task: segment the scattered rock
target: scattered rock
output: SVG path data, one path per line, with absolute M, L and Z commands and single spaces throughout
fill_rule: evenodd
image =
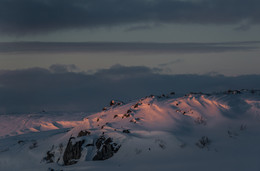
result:
M 236 138 L 238 135 L 236 132 L 228 130 L 227 132 L 229 137 L 232 138 Z
M 152 94 L 147 97 L 153 98 L 156 97 Z
M 184 115 L 187 113 L 186 111 L 178 110 L 175 111 L 181 113 Z
M 195 144 L 200 148 L 206 148 L 204 147 L 208 148 L 208 146 L 209 146 L 211 142 L 207 136 L 203 136 L 203 138 L 202 136 L 200 140 L 199 138 L 199 141 Z
M 131 132 L 127 129 L 126 129 L 121 132 L 125 133 L 129 133 Z
M 127 113 L 123 115 L 122 118 L 127 118 L 131 116 L 129 113 Z
M 82 131 L 79 132 L 77 137 L 79 137 L 86 136 L 91 134 L 91 132 L 86 130 L 84 131 L 80 130 Z
M 167 147 L 163 144 L 159 144 L 159 146 L 160 148 L 165 149 Z
M 119 106 L 125 103 L 121 102 L 123 101 L 119 101 L 111 100 L 110 103 L 110 107 L 114 107 Z
M 18 144 L 22 145 L 26 143 L 24 142 L 26 141 L 20 140 L 19 139 Z
M 166 147 L 166 142 L 164 142 L 164 141 L 160 139 L 156 139 L 155 142 L 155 143 L 159 144 L 158 145 L 161 149 L 165 149 Z
M 241 91 L 237 90 L 229 90 L 225 93 L 228 94 L 241 94 Z
M 131 119 L 130 122 L 135 123 L 136 123 L 136 120 L 135 119 Z
M 138 108 L 138 105 L 140 104 L 137 103 L 132 107 L 137 108 Z
M 46 155 L 47 156 L 43 158 L 43 162 L 44 161 L 47 163 L 53 163 L 54 162 L 54 158 L 55 152 L 47 151 Z
M 171 92 L 170 95 L 175 95 L 175 92 Z
M 243 124 L 241 124 L 240 129 L 240 131 L 246 130 L 247 129 L 247 125 Z
M 141 102 L 137 102 L 134 106 L 133 104 L 133 108 L 137 108 L 141 105 L 143 104 Z
M 112 106 L 116 104 L 114 100 L 111 100 L 110 102 L 110 106 Z

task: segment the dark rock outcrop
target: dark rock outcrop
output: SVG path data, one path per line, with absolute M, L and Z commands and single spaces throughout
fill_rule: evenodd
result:
M 115 143 L 114 144 L 112 138 L 108 137 L 110 138 L 105 138 L 104 136 L 100 136 L 97 140 L 95 144 L 97 149 L 97 153 L 96 154 L 93 158 L 93 160 L 105 160 L 112 157 L 114 154 L 115 153 L 119 150 L 120 147 L 121 146 Z
M 171 92 L 170 95 L 175 95 L 175 92 Z
M 17 143 L 21 145 L 25 144 L 25 141 L 21 140 L 20 139 Z
M 127 129 L 126 129 L 121 132 L 125 133 L 129 133 L 131 132 Z
M 80 130 L 82 131 L 79 132 L 77 137 L 79 137 L 86 136 L 91 134 L 91 132 L 86 130 L 84 131 Z
M 49 151 L 47 151 L 46 155 L 47 156 L 43 158 L 43 162 L 44 161 L 47 163 L 53 163 L 54 161 L 54 154 L 56 153 Z
M 239 90 L 228 90 L 228 91 L 224 93 L 228 94 L 241 94 L 241 91 Z
M 69 140 L 69 141 L 65 150 L 64 153 L 63 157 L 64 165 L 70 165 L 74 164 L 78 162 L 78 159 L 80 159 L 82 150 L 82 145 L 83 145 L 85 141 L 83 140 L 73 143 L 74 137 L 71 137 Z
M 117 103 L 113 100 L 110 101 L 110 106 L 112 106 L 116 104 Z
M 53 163 L 54 161 L 55 156 L 55 152 L 53 151 L 54 147 L 53 145 L 52 147 L 48 152 L 47 150 L 46 156 L 41 160 L 47 163 Z

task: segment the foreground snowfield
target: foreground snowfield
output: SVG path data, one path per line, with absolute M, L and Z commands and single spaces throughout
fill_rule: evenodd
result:
M 115 102 L 101 112 L 89 116 L 83 113 L 71 114 L 48 114 L 44 113 L 17 115 L 0 115 L 0 170 L 61 170 L 65 171 L 84 170 L 181 170 L 209 170 L 214 171 L 225 170 L 229 171 L 234 170 L 242 171 L 246 170 L 255 171 L 260 171 L 260 91 L 240 90 L 242 91 L 230 91 L 222 93 L 208 94 L 189 94 L 183 97 L 177 97 L 173 94 L 158 96 L 151 96 L 126 104 Z

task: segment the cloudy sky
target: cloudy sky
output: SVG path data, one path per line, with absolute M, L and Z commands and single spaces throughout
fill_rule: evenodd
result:
M 96 110 L 108 100 L 112 98 L 125 99 L 137 98 L 147 94 L 171 91 L 187 92 L 192 91 L 207 91 L 222 90 L 230 88 L 259 88 L 260 40 L 260 0 L 254 0 L 72 0 L 0 0 L 0 93 L 0 112 L 37 111 L 46 108 L 50 110 Z M 188 83 L 189 78 L 192 82 Z

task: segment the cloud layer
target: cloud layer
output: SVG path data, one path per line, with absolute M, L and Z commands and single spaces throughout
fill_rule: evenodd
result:
M 246 88 L 251 89 L 260 87 L 260 75 L 251 75 L 232 77 L 227 77 L 220 75 L 211 76 L 209 75 L 166 75 L 160 74 L 160 69 L 156 68 L 149 68 L 142 66 L 128 67 L 116 65 L 108 69 L 103 69 L 98 71 L 93 74 L 89 74 L 78 72 L 71 72 L 76 69 L 74 65 L 66 66 L 58 65 L 54 65 L 49 68 L 51 69 L 33 68 L 24 70 L 0 71 L 0 114 L 15 112 L 38 112 L 42 110 L 51 111 L 100 111 L 102 107 L 107 106 L 111 99 L 117 99 L 125 101 L 143 97 L 152 94 L 157 94 L 168 93 L 172 91 L 179 93 L 187 93 L 191 91 L 196 92 L 201 91 L 205 92 L 222 91 L 229 89 L 237 89 Z
M 102 27 L 107 26 L 109 27 L 118 25 L 136 23 L 164 23 L 197 24 L 237 24 L 244 22 L 251 24 L 260 24 L 260 12 L 259 8 L 260 4 L 260 0 L 174 0 L 90 0 L 7 0 L 0 0 L 0 29 L 2 33 L 6 33 L 14 35 L 33 34 L 45 33 L 62 29 Z
M 260 41 L 251 41 L 246 42 L 230 42 L 208 43 L 159 43 L 137 42 L 82 42 L 78 43 L 58 42 L 22 42 L 4 43 L 0 43 L 0 53 L 51 53 L 80 52 L 93 52 L 97 53 L 108 52 L 129 52 L 162 53 L 218 53 L 222 52 L 243 51 L 247 51 L 254 50 L 259 48 Z

